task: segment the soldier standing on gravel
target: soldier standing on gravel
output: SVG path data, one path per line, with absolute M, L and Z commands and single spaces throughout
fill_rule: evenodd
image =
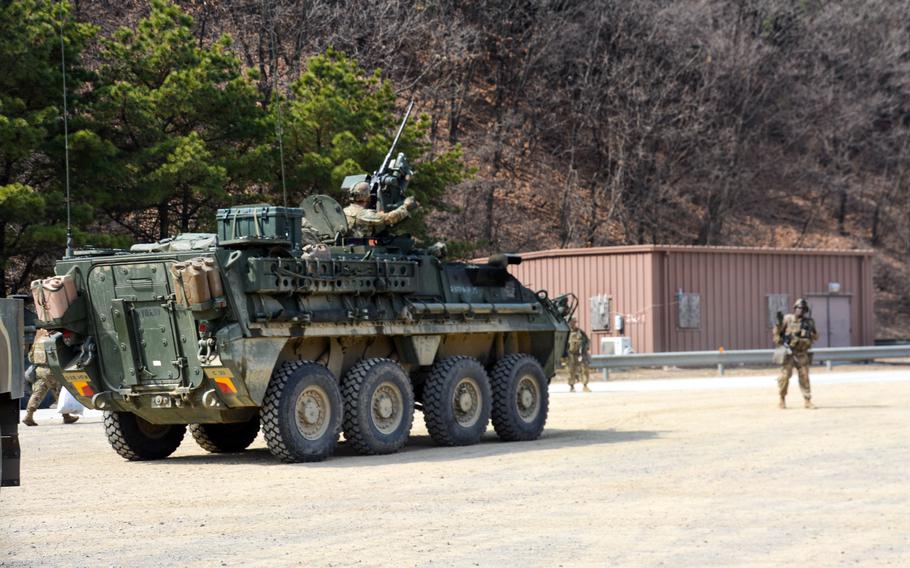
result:
M 569 323 L 570 329 L 567 348 L 568 352 L 569 381 L 570 392 L 575 392 L 575 383 L 581 380 L 583 384 L 583 388 L 584 392 L 591 392 L 588 386 L 589 378 L 589 340 L 585 332 L 578 327 L 576 318 L 572 318 Z M 578 376 L 583 374 L 583 379 Z
M 46 329 L 39 329 L 36 333 L 29 355 L 29 359 L 35 367 L 35 380 L 32 393 L 27 404 L 26 415 L 22 422 L 29 426 L 38 426 L 34 419 L 34 414 L 50 389 L 56 401 L 59 397 L 61 386 L 54 380 L 47 365 L 47 356 L 42 342 L 50 336 Z M 63 423 L 68 424 L 76 422 L 80 417 L 69 414 L 63 414 Z
M 367 182 L 362 181 L 355 184 L 350 188 L 349 193 L 352 202 L 343 210 L 347 219 L 350 235 L 356 237 L 367 237 L 377 235 L 387 228 L 401 222 L 409 216 L 410 212 L 418 207 L 417 201 L 412 197 L 407 197 L 402 205 L 392 211 L 384 212 L 369 208 L 370 200 L 370 187 Z
M 785 316 L 778 312 L 777 322 L 773 331 L 773 339 L 775 344 L 784 347 L 786 351 L 783 359 L 781 375 L 778 380 L 780 401 L 778 406 L 782 409 L 786 408 L 785 399 L 787 394 L 789 381 L 795 367 L 799 378 L 799 385 L 803 395 L 805 408 L 810 409 L 815 408 L 811 401 L 811 391 L 809 377 L 809 367 L 811 363 L 811 356 L 808 352 L 812 345 L 819 337 L 814 320 L 809 317 L 809 306 L 805 299 L 799 298 L 794 305 L 794 312 Z

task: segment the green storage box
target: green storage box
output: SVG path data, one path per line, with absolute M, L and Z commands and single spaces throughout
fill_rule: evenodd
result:
M 301 224 L 303 216 L 303 210 L 299 208 L 273 206 L 265 204 L 237 206 L 218 210 L 216 215 L 218 242 L 223 245 L 286 244 L 299 249 L 301 242 Z

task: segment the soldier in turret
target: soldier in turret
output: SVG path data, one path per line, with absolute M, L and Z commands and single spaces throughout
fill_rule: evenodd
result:
M 412 197 L 407 197 L 401 206 L 388 212 L 380 211 L 370 208 L 370 188 L 369 183 L 362 181 L 353 185 L 349 191 L 351 203 L 343 210 L 348 222 L 349 235 L 356 237 L 368 237 L 377 235 L 386 229 L 401 222 L 409 216 L 411 212 L 419 206 L 418 202 Z
M 778 382 L 780 400 L 778 405 L 782 409 L 786 408 L 785 400 L 788 390 L 789 381 L 795 367 L 799 378 L 799 385 L 803 395 L 805 408 L 810 409 L 815 408 L 811 400 L 811 391 L 809 377 L 809 367 L 811 363 L 811 357 L 808 352 L 812 345 L 819 337 L 814 320 L 809 316 L 810 310 L 806 299 L 799 298 L 793 306 L 794 312 L 785 316 L 778 311 L 777 322 L 773 331 L 773 339 L 775 344 L 786 349 Z

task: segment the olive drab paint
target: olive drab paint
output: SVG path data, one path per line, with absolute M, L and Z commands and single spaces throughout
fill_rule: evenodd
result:
M 312 362 L 324 368 L 339 384 L 362 360 L 389 359 L 409 377 L 418 402 L 426 379 L 441 361 L 456 356 L 472 358 L 489 371 L 511 354 L 524 354 L 538 362 L 544 382 L 553 376 L 568 335 L 566 317 L 574 308 L 568 297 L 554 300 L 525 287 L 507 272 L 519 258 L 502 255 L 485 264 L 449 263 L 416 246 L 411 237 L 384 234 L 369 240 L 326 231 L 316 235 L 321 244 L 302 246 L 300 234 L 287 223 L 301 223 L 303 209 L 248 205 L 219 211 L 220 244 L 185 250 L 144 245 L 139 252 L 86 251 L 56 262 L 56 274 L 69 276 L 75 284 L 76 297 L 64 312 L 40 325 L 60 333 L 46 344 L 51 373 L 85 406 L 112 412 L 110 420 L 122 435 L 142 428 L 191 425 L 203 425 L 206 444 L 214 444 L 216 427 L 253 423 L 263 405 L 270 405 L 270 421 L 299 373 L 313 367 L 286 366 L 295 362 Z M 321 393 L 317 384 L 298 399 L 301 419 L 320 420 L 321 413 L 330 414 L 332 393 Z M 157 448 L 126 448 L 119 437 L 110 441 L 123 457 L 161 456 Z M 277 442 L 273 453 L 286 461 L 307 460 Z M 319 202 L 335 211 L 341 208 L 330 198 L 322 195 Z M 272 397 L 276 387 L 287 389 Z
M 19 408 L 19 400 L 24 394 L 25 323 L 24 304 L 22 300 L 10 298 L 0 298 L 0 486 L 18 486 L 20 479 L 20 450 L 18 436 Z

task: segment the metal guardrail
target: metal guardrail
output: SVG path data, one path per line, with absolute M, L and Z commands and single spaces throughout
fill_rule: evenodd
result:
M 717 366 L 721 376 L 726 365 L 749 364 L 760 364 L 773 365 L 773 356 L 774 350 L 770 349 L 755 350 L 701 351 L 652 353 L 639 353 L 619 355 L 593 355 L 590 368 L 602 370 L 606 380 L 610 369 L 667 366 Z M 894 358 L 910 358 L 910 345 L 890 345 L 888 346 L 872 346 L 825 348 L 817 348 L 810 351 L 815 362 L 825 361 L 830 369 L 831 362 L 860 361 Z

